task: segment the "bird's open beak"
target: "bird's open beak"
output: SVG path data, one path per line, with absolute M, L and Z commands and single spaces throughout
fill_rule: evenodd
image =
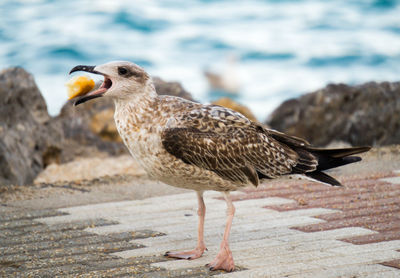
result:
M 94 71 L 95 67 L 95 66 L 78 65 L 71 69 L 72 70 L 68 73 L 70 74 L 74 73 L 72 72 L 83 71 L 96 74 L 101 74 L 101 73 L 95 70 Z
M 83 71 L 95 74 L 99 74 L 104 76 L 104 80 L 102 84 L 97 90 L 91 91 L 85 95 L 82 96 L 77 99 L 74 104 L 76 106 L 89 100 L 103 96 L 104 93 L 112 86 L 112 82 L 110 78 L 105 74 L 95 70 L 95 66 L 78 65 L 71 69 L 72 70 L 68 73 L 70 74 L 74 72 L 81 71 Z

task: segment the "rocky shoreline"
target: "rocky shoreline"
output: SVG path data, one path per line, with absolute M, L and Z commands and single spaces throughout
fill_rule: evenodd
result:
M 71 102 L 67 102 L 56 117 L 49 116 L 45 101 L 35 83 L 33 76 L 21 68 L 10 68 L 0 72 L 0 99 L 1 103 L 0 116 L 0 188 L 7 192 L 6 186 L 19 186 L 54 183 L 61 181 L 89 180 L 104 176 L 126 175 L 131 176 L 141 176 L 145 173 L 127 154 L 116 129 L 113 118 L 113 104 L 105 98 L 74 107 Z M 400 143 L 400 82 L 390 83 L 386 82 L 380 83 L 372 82 L 357 86 L 350 86 L 342 84 L 328 86 L 320 90 L 283 102 L 269 117 L 264 123 L 275 129 L 305 138 L 317 146 L 323 146 L 337 142 L 343 145 L 363 145 L 382 146 Z M 154 78 L 157 93 L 179 96 L 193 101 L 191 94 L 184 90 L 180 84 L 175 82 L 166 82 L 159 78 Z M 225 99 L 216 103 L 237 110 L 253 118 L 250 110 L 238 104 Z M 99 167 L 100 162 L 106 163 L 109 167 Z
M 370 82 L 361 85 L 351 86 L 344 84 L 330 84 L 317 91 L 303 95 L 298 98 L 285 101 L 270 115 L 266 122 L 269 126 L 280 131 L 307 139 L 311 143 L 317 146 L 325 146 L 336 140 L 352 145 L 362 145 L 381 146 L 400 143 L 400 82 L 384 82 L 380 83 Z

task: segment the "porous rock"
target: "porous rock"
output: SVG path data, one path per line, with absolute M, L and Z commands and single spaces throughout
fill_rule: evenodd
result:
M 168 95 L 180 97 L 191 101 L 195 101 L 194 100 L 191 94 L 184 89 L 180 83 L 176 82 L 169 82 L 165 81 L 158 77 L 153 77 L 152 79 L 157 93 L 160 95 Z
M 117 155 L 126 153 L 126 149 L 120 139 L 114 123 L 113 117 L 114 105 L 111 99 L 107 98 L 98 98 L 98 99 L 86 102 L 77 106 L 73 105 L 73 100 L 66 103 L 62 108 L 59 115 L 53 121 L 60 124 L 63 130 L 64 135 L 70 144 L 70 148 L 69 157 L 64 157 L 64 162 L 70 161 L 77 156 L 83 156 L 85 157 L 96 156 L 94 152 L 98 151 L 106 153 L 110 155 Z
M 0 73 L 0 185 L 14 184 L 19 185 L 31 183 L 36 176 L 46 165 L 60 160 L 63 138 L 61 128 L 57 124 L 53 124 L 47 110 L 45 101 L 35 83 L 32 75 L 27 72 L 23 69 L 18 67 L 4 70 Z
M 350 86 L 343 84 L 331 84 L 322 89 L 315 92 L 306 94 L 298 98 L 285 101 L 270 115 L 266 122 L 272 128 L 286 133 L 304 138 L 314 145 L 324 146 L 334 141 L 340 141 L 355 145 L 387 145 L 400 143 L 400 82 L 384 82 L 380 83 L 371 82 L 356 86 Z

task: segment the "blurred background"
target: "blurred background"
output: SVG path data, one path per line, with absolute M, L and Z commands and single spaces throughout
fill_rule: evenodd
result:
M 0 4 L 0 67 L 21 66 L 32 73 L 46 100 L 51 115 L 56 115 L 66 100 L 64 84 L 69 77 L 67 72 L 77 64 L 95 65 L 114 60 L 129 60 L 143 66 L 150 74 L 171 81 L 179 81 L 198 100 L 204 103 L 213 100 L 218 95 L 230 95 L 250 108 L 260 120 L 264 120 L 269 113 L 284 100 L 322 87 L 331 82 L 353 84 L 369 81 L 398 81 L 400 76 L 400 1 L 380 0 L 356 0 L 248 1 L 231 0 L 211 1 L 175 1 L 145 0 L 141 1 L 113 0 L 84 1 L 80 0 L 57 1 L 45 0 L 2 0 Z

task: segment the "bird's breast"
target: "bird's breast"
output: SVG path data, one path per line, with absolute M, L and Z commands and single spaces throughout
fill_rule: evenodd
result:
M 118 126 L 118 123 L 117 126 L 118 130 L 124 142 L 134 159 L 138 161 L 141 166 L 151 175 L 155 175 L 162 169 L 162 165 L 164 160 L 167 155 L 162 145 L 161 139 L 157 127 L 153 125 L 154 126 L 145 126 L 132 123 L 127 123 L 124 125 L 123 123 Z
M 150 157 L 156 155 L 160 150 L 162 146 L 160 138 L 158 134 L 153 132 L 147 128 L 142 127 L 137 125 L 130 125 L 125 128 L 121 128 L 120 134 L 125 144 L 128 148 L 131 153 L 135 158 L 143 160 L 146 157 Z

